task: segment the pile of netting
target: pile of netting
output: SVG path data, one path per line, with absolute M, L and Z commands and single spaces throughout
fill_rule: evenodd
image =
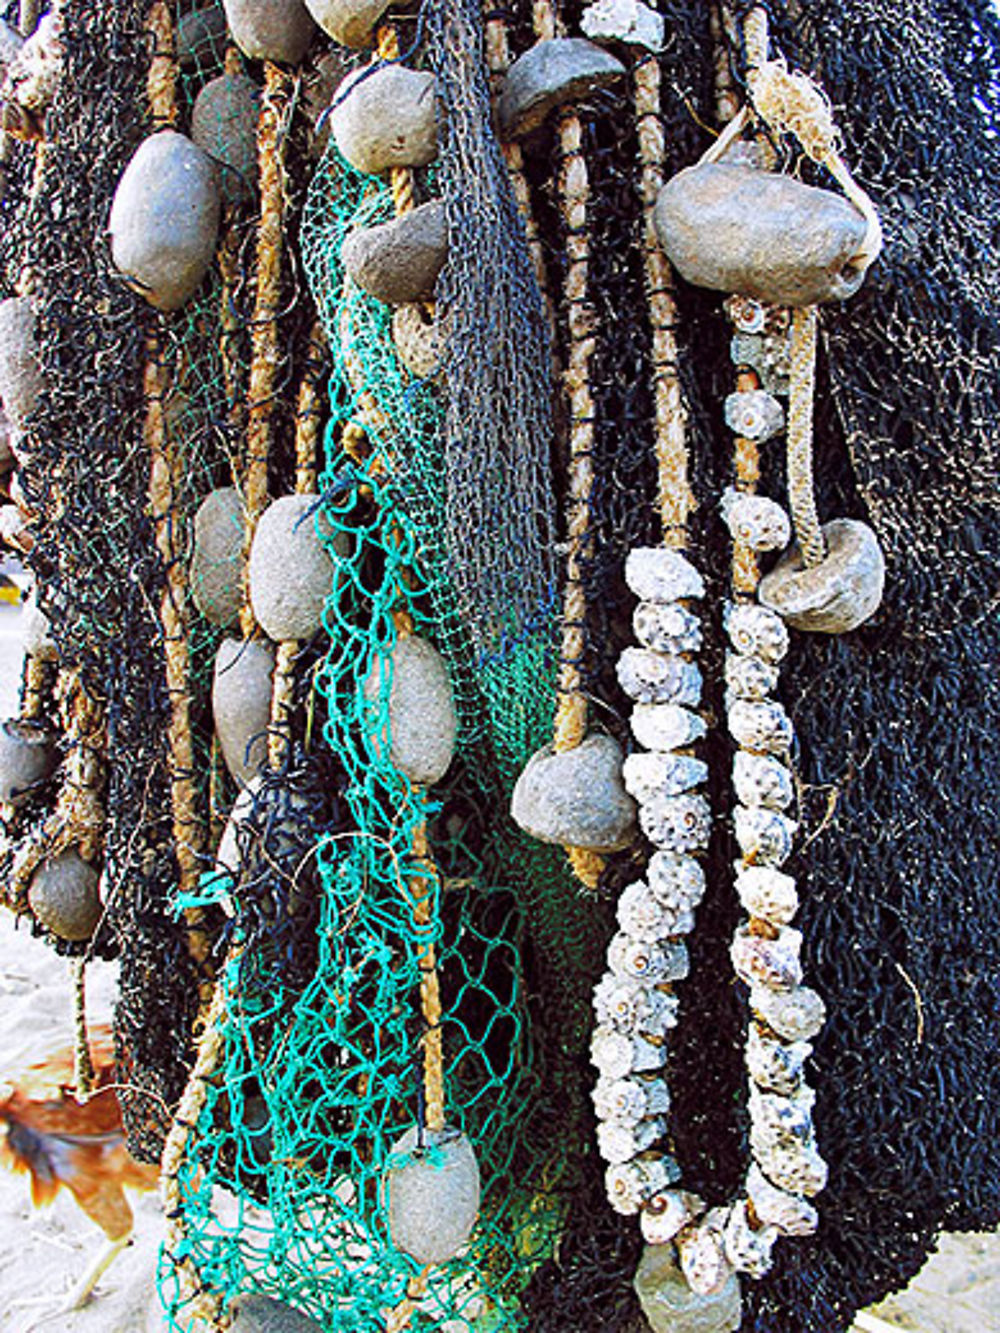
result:
M 565 284 L 580 235 L 558 203 L 563 148 L 551 119 L 522 143 L 519 211 L 490 127 L 484 41 L 508 61 L 535 43 L 535 5 L 423 7 L 394 22 L 396 53 L 438 79 L 441 161 L 412 175 L 416 201 L 444 199 L 454 260 L 438 289 L 441 336 L 421 374 L 403 365 L 393 311 L 355 286 L 340 262 L 345 237 L 400 210 L 398 182 L 350 168 L 330 140 L 326 109 L 341 79 L 367 57 L 319 41 L 294 74 L 238 56 L 217 5 L 63 1 L 63 80 L 40 147 L 17 145 L 4 167 L 1 297 L 32 292 L 46 385 L 18 471 L 35 538 L 29 555 L 56 653 L 27 671 L 26 709 L 61 734 L 64 764 L 81 742 L 68 703 L 82 691 L 99 726 L 103 920 L 91 942 L 59 949 L 121 958 L 123 988 L 115 1021 L 126 1132 L 135 1155 L 156 1161 L 167 1142 L 170 1224 L 159 1280 L 172 1328 L 217 1318 L 237 1292 L 266 1292 L 336 1329 L 637 1330 L 645 1326 L 631 1287 L 642 1239 L 607 1203 L 590 1102 L 590 995 L 613 932 L 615 891 L 642 872 L 641 850 L 611 856 L 595 893 L 584 894 L 563 853 L 520 834 L 507 814 L 513 784 L 530 756 L 551 739 L 559 678 L 569 426 L 560 375 L 581 326 Z M 1000 1222 L 998 916 L 990 855 L 996 851 L 995 449 L 1000 413 L 998 310 L 1000 21 L 985 3 L 801 0 L 768 6 L 774 50 L 818 78 L 834 105 L 852 167 L 880 209 L 887 247 L 856 298 L 822 314 L 815 449 L 821 510 L 867 517 L 888 559 L 886 599 L 875 621 L 845 638 L 795 635 L 782 686 L 800 744 L 804 964 L 831 1015 L 814 1051 L 817 1135 L 831 1171 L 817 1236 L 783 1248 L 765 1281 L 744 1284 L 744 1330 L 831 1333 L 920 1267 L 938 1231 Z M 628 704 L 614 675 L 635 604 L 622 579 L 627 551 L 659 541 L 653 351 L 645 289 L 641 144 L 630 86 L 641 60 L 659 62 L 666 177 L 699 159 L 717 126 L 718 74 L 742 90 L 741 2 L 721 24 L 714 6 L 659 0 L 667 37 L 658 56 L 620 50 L 629 76 L 578 107 L 589 192 L 586 220 L 592 486 L 580 568 L 586 609 L 575 670 L 598 723 L 629 749 Z M 226 637 L 263 641 L 245 601 L 225 613 L 192 598 L 189 571 L 195 517 L 206 497 L 233 487 L 237 546 L 276 497 L 303 494 L 334 571 L 321 629 L 309 640 L 277 644 L 274 702 L 260 738 L 269 758 L 228 827 L 236 859 L 215 861 L 238 791 L 212 732 L 213 663 Z M 114 274 L 107 238 L 110 201 L 135 147 L 163 123 L 190 132 L 200 92 L 228 78 L 212 106 L 220 138 L 250 104 L 261 153 L 227 181 L 217 264 L 182 312 L 159 316 Z M 711 1203 L 730 1198 L 747 1161 L 742 1008 L 727 954 L 739 907 L 731 888 L 732 830 L 718 817 L 670 1067 L 670 1131 L 687 1185 Z M 474 1144 L 483 1182 L 480 1220 L 467 1250 L 428 1272 L 390 1242 L 384 1182 L 403 1132 L 424 1125 L 440 1092 L 445 1118 Z M 726 582 L 726 534 L 716 507 L 732 466 L 722 407 L 732 373 L 722 297 L 679 284 L 676 335 L 697 506 L 692 545 L 718 605 Z M 454 762 L 434 787 L 410 780 L 387 743 L 396 649 L 416 635 L 446 660 L 457 720 Z M 59 774 L 7 819 L 4 866 L 9 875 L 59 801 Z M 708 708 L 723 716 L 722 626 L 707 623 Z M 726 739 L 708 744 L 714 810 L 726 811 Z M 558 24 L 577 34 L 583 3 L 561 3 Z M 177 82 L 160 104 L 150 67 Z

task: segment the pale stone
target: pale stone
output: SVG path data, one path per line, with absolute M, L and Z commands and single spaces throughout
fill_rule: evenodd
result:
M 244 528 L 242 500 L 234 487 L 224 487 L 209 493 L 201 503 L 195 515 L 193 549 L 189 578 L 191 597 L 199 612 L 212 623 L 222 628 L 229 628 L 235 624 L 239 616 L 242 595 Z
M 591 93 L 612 83 L 625 74 L 625 67 L 607 51 L 582 38 L 562 37 L 540 41 L 516 59 L 508 70 L 497 108 L 498 121 L 501 135 L 509 140 L 523 137 L 541 126 L 552 111 L 571 102 L 582 100 Z
M 685 169 L 671 179 L 660 192 L 655 211 L 656 231 L 670 260 L 686 280 L 698 286 L 750 296 L 771 304 L 801 307 L 849 297 L 860 287 L 864 274 L 853 261 L 858 254 L 867 228 L 863 216 L 842 196 L 801 183 L 790 177 L 725 163 L 704 163 Z
M 330 115 L 331 131 L 341 153 L 357 170 L 371 175 L 393 167 L 426 165 L 437 156 L 436 110 L 434 76 L 428 72 L 416 71 L 400 65 L 388 65 L 368 74 L 369 66 L 355 74 L 340 90 Z
M 311 1318 L 278 1300 L 260 1293 L 238 1295 L 229 1308 L 229 1315 L 232 1322 L 228 1325 L 231 1333 L 322 1333 L 322 1326 Z
M 703 597 L 705 593 L 704 581 L 696 568 L 680 552 L 664 547 L 634 548 L 628 555 L 625 564 L 625 580 L 627 585 L 642 601 L 668 603 L 682 599 Z
M 0 20 L 0 76 L 2 76 L 6 69 L 22 49 L 24 45 L 24 39 L 13 25 L 4 20 Z
M 15 429 L 5 411 L 0 406 L 0 470 L 5 470 L 15 462 L 14 443 Z
M 761 604 L 777 613 L 792 627 L 802 630 L 834 634 L 847 632 L 861 625 L 877 611 L 882 599 L 885 575 L 885 563 L 877 538 L 869 526 L 857 520 L 838 519 L 822 526 L 827 552 L 821 563 L 812 567 L 805 566 L 798 545 L 794 544 L 773 569 L 761 581 L 757 592 Z
M 575 749 L 558 753 L 549 745 L 532 756 L 515 785 L 511 807 L 512 817 L 520 827 L 540 841 L 607 852 L 627 846 L 635 834 L 635 806 L 622 785 L 621 772 L 623 756 L 619 745 L 611 736 L 592 734 Z
M 380 718 L 382 706 L 387 710 L 390 763 L 413 783 L 429 786 L 439 781 L 448 769 L 454 753 L 457 723 L 453 691 L 445 660 L 434 646 L 419 636 L 409 635 L 399 638 L 388 659 L 379 659 L 364 685 L 364 697 L 372 703 L 373 722 Z M 384 728 L 382 736 L 374 735 L 372 741 L 377 753 L 382 753 L 385 737 Z
M 122 275 L 152 306 L 164 311 L 178 310 L 197 291 L 214 257 L 220 217 L 219 169 L 210 157 L 188 138 L 171 130 L 162 130 L 143 141 L 128 164 L 115 193 L 109 224 L 114 264 Z
M 28 895 L 29 906 L 41 924 L 60 938 L 69 941 L 84 941 L 91 937 L 101 917 L 102 909 L 98 888 L 99 876 L 98 870 L 82 859 L 76 850 L 69 849 L 40 864 L 31 878 Z
M 224 0 L 225 11 L 233 39 L 242 52 L 252 59 L 291 64 L 296 64 L 304 57 L 316 30 L 312 19 L 302 0 Z
M 221 64 L 224 58 L 227 34 L 226 15 L 220 7 L 198 9 L 183 15 L 178 19 L 176 27 L 176 51 L 178 63 L 182 69 L 209 68 Z
M 304 0 L 313 20 L 331 37 L 337 42 L 352 49 L 361 49 L 370 44 L 379 22 L 393 0 Z
M 634 1285 L 645 1315 L 654 1333 L 734 1333 L 741 1323 L 741 1304 L 739 1284 L 735 1274 L 729 1276 L 719 1291 L 706 1296 L 693 1292 L 679 1266 L 673 1245 L 646 1245 L 635 1276 Z
M 354 282 L 368 294 L 387 304 L 401 306 L 430 296 L 448 255 L 448 228 L 444 202 L 435 200 L 384 223 L 354 230 L 348 234 L 341 247 L 341 258 L 345 269 Z
M 265 633 L 275 641 L 310 639 L 321 626 L 323 609 L 333 584 L 335 568 L 331 553 L 317 531 L 327 529 L 317 493 L 282 496 L 270 504 L 259 520 L 251 547 L 248 570 L 250 598 L 254 614 Z M 338 533 L 333 544 L 339 552 L 346 550 L 346 536 Z
M 37 406 L 39 396 L 44 386 L 44 378 L 38 352 L 36 319 L 31 301 L 26 297 L 11 297 L 0 302 L 0 399 L 5 413 L 15 431 L 23 428 L 27 419 Z M 9 444 L 14 448 L 14 442 L 12 437 Z
M 202 88 L 192 109 L 191 139 L 221 166 L 221 187 L 223 197 L 229 202 L 236 203 L 253 195 L 258 179 L 257 132 L 260 100 L 257 86 L 245 76 L 227 74 L 212 80 Z
M 51 734 L 39 724 L 10 719 L 0 723 L 0 801 L 16 805 L 25 798 L 33 786 L 51 775 L 58 763 L 58 756 Z
M 272 680 L 275 663 L 275 644 L 261 639 L 244 641 L 226 637 L 220 644 L 216 656 L 213 681 L 212 704 L 216 732 L 225 763 L 234 779 L 241 784 L 248 783 L 267 760 L 268 744 L 267 732 L 271 713 Z
M 789 1042 L 807 1041 L 820 1032 L 826 1020 L 826 1007 L 821 997 L 813 990 L 807 987 L 798 986 L 787 992 L 776 991 L 762 984 L 751 986 L 750 1008 L 775 1034 Z
M 587 37 L 597 40 L 619 41 L 626 45 L 639 46 L 655 53 L 663 49 L 665 22 L 661 15 L 640 0 L 597 0 L 583 11 L 580 24 L 581 29 Z
M 393 1245 L 423 1265 L 444 1263 L 459 1253 L 468 1241 L 478 1217 L 480 1202 L 480 1175 L 475 1152 L 467 1137 L 455 1128 L 446 1127 L 441 1130 L 425 1130 L 421 1147 L 417 1129 L 412 1128 L 393 1144 L 386 1177 L 386 1187 L 389 1233 Z

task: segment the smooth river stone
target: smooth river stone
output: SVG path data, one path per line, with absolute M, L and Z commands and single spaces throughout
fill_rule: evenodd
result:
M 39 922 L 59 938 L 69 941 L 83 941 L 90 938 L 100 919 L 103 910 L 99 894 L 99 872 L 72 848 L 40 864 L 31 878 L 28 895 L 29 906 Z
M 322 1326 L 311 1318 L 287 1305 L 261 1293 L 240 1295 L 233 1301 L 229 1309 L 231 1322 L 228 1326 L 231 1333 L 322 1333 Z
M 338 99 L 330 114 L 331 130 L 338 148 L 347 161 L 359 171 L 374 174 L 393 167 L 426 165 L 437 156 L 435 84 L 433 74 L 390 64 L 368 75 L 369 66 L 358 72 L 338 92 Z
M 255 190 L 258 178 L 257 132 L 260 100 L 257 85 L 243 75 L 224 75 L 210 81 L 199 93 L 192 111 L 191 136 L 194 142 L 221 166 L 221 187 L 226 202 L 236 203 L 251 196 Z
M 178 63 L 183 70 L 199 66 L 206 69 L 223 64 L 228 30 L 225 13 L 220 6 L 195 10 L 180 17 L 176 27 L 176 51 Z
M 247 784 L 267 760 L 268 742 L 267 732 L 271 712 L 272 680 L 275 662 L 275 644 L 265 640 L 242 641 L 226 637 L 220 644 L 215 660 L 212 699 L 215 728 L 226 765 L 234 779 L 241 784 Z
M 342 245 L 341 256 L 346 271 L 362 290 L 386 304 L 403 305 L 432 295 L 436 281 L 448 255 L 448 229 L 444 202 L 432 201 L 390 221 L 350 232 Z
M 233 39 L 242 52 L 252 59 L 296 65 L 305 55 L 316 31 L 315 25 L 302 0 L 224 0 L 224 7 Z
M 32 786 L 51 775 L 58 763 L 58 755 L 50 733 L 38 724 L 11 719 L 0 723 L 0 801 L 15 804 L 22 800 Z
M 446 1127 L 439 1131 L 425 1130 L 423 1151 L 418 1146 L 418 1129 L 412 1128 L 393 1144 L 386 1179 L 386 1188 L 389 1231 L 392 1244 L 422 1265 L 443 1263 L 455 1256 L 467 1242 L 477 1220 L 480 1204 L 480 1174 L 475 1153 L 467 1137 L 456 1129 Z
M 221 205 L 218 167 L 211 157 L 189 139 L 169 129 L 146 138 L 133 156 L 117 187 L 109 221 L 114 263 L 125 279 L 153 306 L 164 311 L 178 310 L 197 291 L 213 259 L 218 232 Z
M 0 302 L 0 401 L 11 426 L 16 431 L 23 428 L 26 420 L 36 407 L 39 395 L 44 386 L 44 378 L 38 354 L 36 320 L 31 301 L 26 297 L 11 297 Z M 15 443 L 12 437 L 8 446 L 13 448 Z
M 543 124 L 552 111 L 571 102 L 581 100 L 596 90 L 608 86 L 626 73 L 624 65 L 604 49 L 582 38 L 560 37 L 538 42 L 515 60 L 508 70 L 497 107 L 497 115 L 501 135 L 506 139 L 515 139 L 529 134 Z
M 848 632 L 858 627 L 875 614 L 881 604 L 885 578 L 885 562 L 876 535 L 866 523 L 850 519 L 837 519 L 822 526 L 828 551 L 821 563 L 812 567 L 805 567 L 798 544 L 793 544 L 761 582 L 757 591 L 760 603 L 781 616 L 786 623 L 799 630 L 836 634 Z
M 512 818 L 524 831 L 544 842 L 610 853 L 630 844 L 635 833 L 636 809 L 622 782 L 623 754 L 616 740 L 608 735 L 592 734 L 573 750 L 556 753 L 549 745 L 530 758 L 515 787 L 511 807 Z
M 195 605 L 202 616 L 220 628 L 228 628 L 236 624 L 241 607 L 243 569 L 244 525 L 242 500 L 234 487 L 224 487 L 209 493 L 201 503 L 195 515 L 193 550 L 189 574 L 190 592 Z
M 372 40 L 376 27 L 384 14 L 390 7 L 392 0 L 304 0 L 313 20 L 335 41 L 344 46 L 357 50 L 366 47 Z
M 317 522 L 325 527 L 317 493 L 284 496 L 276 500 L 265 510 L 258 523 L 249 557 L 249 586 L 252 609 L 264 632 L 274 641 L 310 639 L 321 626 L 323 609 L 333 584 L 335 569 L 331 553 L 317 532 Z M 339 550 L 346 549 L 347 537 L 340 533 L 334 541 Z
M 735 1274 L 730 1275 L 720 1290 L 709 1295 L 700 1295 L 692 1291 L 678 1264 L 674 1245 L 652 1245 L 646 1244 L 633 1283 L 644 1313 L 654 1333 L 734 1333 L 741 1323 L 741 1302 L 739 1282 Z
M 364 696 L 370 702 L 378 700 L 384 680 L 388 680 L 389 761 L 413 783 L 430 786 L 440 780 L 448 769 L 454 752 L 457 722 L 452 686 L 444 659 L 434 646 L 415 634 L 398 639 L 389 659 L 377 663 L 364 686 Z M 372 739 L 377 752 L 381 752 L 384 742 L 377 736 Z

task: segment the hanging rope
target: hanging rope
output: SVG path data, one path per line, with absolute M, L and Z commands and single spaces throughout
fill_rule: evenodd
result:
M 787 429 L 787 471 L 789 503 L 797 540 L 806 567 L 814 567 L 822 563 L 826 555 L 826 544 L 817 514 L 813 470 L 813 414 L 817 326 L 817 308 L 812 306 L 792 311 L 792 336 L 789 411 Z

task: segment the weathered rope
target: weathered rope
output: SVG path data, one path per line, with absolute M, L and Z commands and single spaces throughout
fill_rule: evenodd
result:
M 826 557 L 826 544 L 817 514 L 813 470 L 813 415 L 817 328 L 817 308 L 812 306 L 793 311 L 789 410 L 787 428 L 787 471 L 789 503 L 797 540 L 806 566 L 815 568 Z
M 95 1075 L 90 1049 L 86 1013 L 86 959 L 82 957 L 71 960 L 71 971 L 73 986 L 74 1069 L 74 1097 L 79 1102 L 85 1101 L 92 1091 Z
M 25 663 L 20 716 L 25 721 L 37 720 L 42 715 L 52 673 L 51 667 L 44 659 L 28 653 Z

